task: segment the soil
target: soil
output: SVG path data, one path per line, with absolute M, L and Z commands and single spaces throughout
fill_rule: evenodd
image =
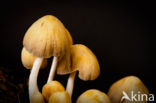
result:
M 2 67 L 0 67 L 0 103 L 28 103 L 29 101 L 27 93 L 28 92 L 27 89 L 28 78 L 22 74 L 19 73 L 21 72 L 14 69 L 10 69 Z M 21 76 L 22 75 L 24 76 Z

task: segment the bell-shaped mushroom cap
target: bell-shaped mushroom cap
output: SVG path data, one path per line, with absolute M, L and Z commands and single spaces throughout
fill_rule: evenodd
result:
M 93 52 L 87 47 L 85 45 L 79 44 L 75 44 L 77 45 L 72 45 L 71 50 L 72 68 L 72 72 L 77 71 L 75 70 L 79 71 L 79 78 L 85 81 L 90 80 L 94 80 L 99 76 L 100 72 L 100 67 L 97 59 Z M 60 67 L 60 70 L 58 67 L 58 71 L 62 71 Z
M 50 96 L 48 103 L 72 103 L 71 99 L 69 95 L 66 91 L 62 91 L 64 92 L 57 92 Z
M 31 97 L 30 102 L 31 103 L 45 103 L 44 100 L 44 99 L 41 93 L 39 92 L 35 92 L 33 96 Z
M 69 43 L 70 47 L 73 43 L 73 41 L 71 35 L 67 29 L 66 30 L 67 36 Z
M 34 61 L 35 61 L 36 57 L 34 56 L 30 53 L 23 47 L 21 54 L 21 60 L 24 67 L 28 69 L 32 69 Z M 41 68 L 45 68 L 47 65 L 47 61 L 45 58 L 42 63 Z
M 42 89 L 42 94 L 46 101 L 48 101 L 51 95 L 55 93 L 56 92 L 61 92 L 65 91 L 65 90 L 62 84 L 57 81 L 51 81 L 51 82 L 44 85 Z
M 61 75 L 65 74 L 68 74 L 72 72 L 71 63 L 71 51 L 72 50 L 68 49 L 65 55 L 58 61 L 57 70 L 57 74 L 63 74 Z M 71 36 L 69 32 L 68 31 L 67 29 L 67 34 L 70 46 L 70 49 L 73 43 L 72 37 Z
M 59 57 L 64 55 L 67 49 L 69 49 L 68 31 L 66 29 L 63 24 L 62 24 L 60 20 L 59 20 L 55 17 L 51 15 L 48 15 L 44 16 L 39 19 L 34 23 L 31 26 L 27 31 L 24 37 L 23 44 L 26 49 L 35 56 L 39 57 L 50 58 L 52 56 L 54 56 Z
M 109 97 L 104 93 L 100 91 L 95 89 L 90 89 L 92 90 L 87 90 L 87 91 L 80 95 L 76 102 L 77 103 L 110 103 Z
M 58 61 L 57 70 L 57 74 L 62 75 L 69 74 L 74 71 L 72 69 L 71 66 L 71 52 L 69 51 Z
M 137 77 L 135 76 L 128 76 L 126 77 L 125 77 L 119 80 L 113 84 L 110 88 L 108 92 L 108 96 L 110 97 L 111 103 L 121 103 L 119 102 L 126 103 L 130 103 L 129 100 L 125 99 L 126 100 L 122 100 L 123 94 L 124 91 L 129 97 L 131 97 L 131 93 L 133 91 L 136 95 L 139 91 L 142 95 L 143 92 L 143 94 L 147 94 L 147 95 L 149 94 L 148 90 L 141 80 Z M 146 103 L 146 101 L 144 102 L 140 102 L 142 103 Z
M 96 57 L 92 51 L 87 47 L 84 45 L 80 44 L 76 44 L 71 46 L 71 53 L 69 54 L 69 52 L 64 56 L 67 56 L 67 57 L 63 58 L 61 58 L 63 59 L 59 62 L 57 70 L 57 74 L 68 74 L 77 70 L 78 72 L 79 70 L 79 78 L 85 81 L 89 80 L 93 80 L 97 78 L 98 77 L 100 73 L 100 69 L 98 61 Z M 70 64 L 71 65 L 70 68 L 68 64 L 68 67 L 67 68 L 67 63 Z M 71 63 L 67 61 L 69 60 L 66 59 L 71 59 Z M 71 55 L 71 57 L 70 56 L 67 55 L 69 55 Z M 68 57 L 70 57 L 71 58 L 67 58 Z

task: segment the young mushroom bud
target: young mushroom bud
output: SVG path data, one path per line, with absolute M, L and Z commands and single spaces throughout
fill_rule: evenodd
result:
M 62 67 L 60 66 L 61 62 L 58 66 L 57 71 L 58 74 L 66 74 L 71 73 L 68 79 L 66 90 L 69 94 L 71 97 L 72 95 L 74 85 L 74 81 L 76 73 L 76 71 L 79 71 L 79 78 L 85 81 L 90 80 L 94 80 L 98 77 L 100 73 L 100 69 L 98 61 L 96 57 L 92 51 L 87 47 L 81 44 L 75 44 L 77 45 L 72 45 L 71 48 L 71 53 L 66 55 L 71 55 L 71 64 L 72 64 L 70 68 L 71 68 L 70 72 L 66 72 L 67 69 L 60 68 Z M 62 65 L 67 65 L 65 64 L 66 59 L 62 59 Z
M 65 91 L 65 90 L 62 84 L 57 81 L 52 81 L 48 83 L 43 86 L 42 90 L 42 94 L 46 101 L 48 101 L 51 95 L 52 95 L 57 92 L 61 92 Z
M 79 96 L 76 102 L 77 103 L 111 103 L 108 96 L 104 93 L 100 91 L 95 89 L 90 89 L 92 90 L 88 90 Z
M 71 98 L 67 92 L 65 91 L 61 92 L 57 92 L 50 96 L 48 103 L 72 103 Z
M 124 98 L 125 96 L 130 97 L 131 97 L 131 93 L 133 92 L 135 94 L 139 94 L 137 93 L 149 95 L 149 91 L 148 90 L 144 84 L 138 77 L 134 76 L 128 76 L 126 77 L 125 77 L 119 80 L 114 83 L 113 83 L 108 92 L 108 96 L 110 97 L 111 103 L 146 103 L 148 102 L 144 99 L 143 101 L 139 102 L 133 101 L 133 102 L 129 100 Z
M 35 56 L 34 56 L 30 53 L 23 47 L 21 54 L 21 60 L 24 67 L 28 69 L 32 69 L 34 62 L 36 58 Z M 40 68 L 42 69 L 46 67 L 47 65 L 47 61 L 45 58 L 42 63 Z

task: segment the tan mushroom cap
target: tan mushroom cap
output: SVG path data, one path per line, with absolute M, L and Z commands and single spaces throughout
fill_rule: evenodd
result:
M 71 68 L 71 72 L 67 72 L 70 73 L 75 71 L 79 71 L 79 78 L 85 81 L 90 80 L 94 80 L 99 76 L 100 72 L 100 67 L 97 59 L 93 52 L 87 47 L 85 45 L 79 44 L 74 44 L 76 45 L 72 45 L 71 50 L 71 60 L 72 64 Z M 65 71 L 65 69 L 59 68 L 57 68 L 57 73 L 60 74 L 67 74 L 63 71 Z
M 119 80 L 114 83 L 113 84 L 110 88 L 108 94 L 109 98 L 110 96 L 111 103 L 120 103 L 121 101 L 121 99 L 123 95 L 123 91 L 126 92 L 129 97 L 131 97 L 131 93 L 132 91 L 137 94 L 139 91 L 142 95 L 143 92 L 143 94 L 147 94 L 148 96 L 149 92 L 148 89 L 146 87 L 143 83 L 138 77 L 134 76 L 128 76 L 126 77 L 125 77 Z M 123 101 L 121 102 L 123 103 L 130 103 L 129 100 L 125 100 Z M 146 101 L 142 102 L 140 103 L 146 103 Z
M 100 91 L 95 89 L 90 89 L 92 90 L 88 90 L 79 96 L 76 102 L 77 103 L 111 103 L 108 96 L 104 93 Z
M 71 51 L 69 51 L 58 61 L 57 70 L 57 74 L 63 75 L 68 74 L 74 71 L 72 70 L 71 65 Z
M 24 67 L 28 69 L 32 69 L 34 61 L 35 61 L 36 57 L 34 56 L 30 53 L 23 47 L 21 54 L 21 60 Z M 44 59 L 41 66 L 41 69 L 46 67 L 47 65 L 47 61 L 48 60 Z
M 57 70 L 58 74 L 68 74 L 72 72 L 71 63 L 71 51 L 69 48 L 66 53 L 58 62 L 57 68 L 58 72 Z M 72 37 L 71 36 L 69 32 L 67 30 L 68 41 L 69 39 L 70 49 L 73 43 Z
M 65 90 L 62 84 L 57 81 L 51 81 L 51 82 L 44 85 L 42 89 L 42 94 L 46 101 L 48 101 L 51 95 L 52 95 L 56 92 L 61 92 L 65 91 Z
M 66 30 L 67 36 L 69 43 L 70 47 L 73 43 L 73 41 L 71 35 L 67 29 Z
M 69 49 L 69 42 L 71 42 L 67 39 L 69 38 L 68 35 L 69 35 L 67 30 L 61 22 L 60 20 L 55 17 L 51 15 L 47 15 L 45 16 L 44 16 L 39 19 L 34 23 L 33 23 L 27 31 L 24 37 L 23 44 L 26 49 L 35 56 L 39 57 L 50 58 L 52 56 L 54 56 L 59 57 L 64 55 L 67 49 Z
M 71 99 L 69 95 L 66 91 L 62 91 L 64 92 L 57 92 L 50 96 L 48 103 L 72 103 Z

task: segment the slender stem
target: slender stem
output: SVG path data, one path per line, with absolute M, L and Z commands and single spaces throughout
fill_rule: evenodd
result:
M 54 78 L 56 69 L 57 63 L 58 62 L 57 57 L 54 56 L 53 59 L 52 64 L 50 70 L 49 76 L 47 82 L 47 83 L 51 82 Z
M 41 58 L 37 57 L 34 62 L 31 72 L 29 78 L 29 96 L 30 100 L 31 98 L 35 92 L 39 92 L 37 84 L 37 78 L 39 70 L 43 60 L 43 58 Z
M 66 85 L 66 90 L 71 97 L 72 97 L 73 90 L 74 86 L 74 83 L 76 72 L 72 72 L 74 73 L 71 73 L 68 79 L 67 86 Z

